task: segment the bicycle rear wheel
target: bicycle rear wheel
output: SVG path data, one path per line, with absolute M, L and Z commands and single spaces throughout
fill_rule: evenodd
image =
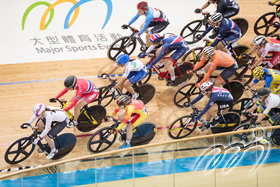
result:
M 186 137 L 192 133 L 196 128 L 197 126 L 197 122 L 195 123 L 192 122 L 192 117 L 190 115 L 186 115 L 173 121 L 169 127 L 168 132 L 168 134 L 171 138 L 176 139 L 180 139 Z
M 107 86 L 102 86 L 104 87 L 100 87 L 99 90 L 99 94 L 97 98 L 93 101 L 90 103 L 94 103 L 97 104 L 95 103 L 96 101 L 98 105 L 103 105 L 105 107 L 109 105 L 112 101 L 114 98 L 114 93 L 112 93 L 109 91 L 109 87 Z
M 157 128 L 155 124 L 150 122 L 146 122 L 139 125 L 132 130 L 133 134 L 131 141 L 131 146 L 136 146 L 148 144 L 153 139 L 156 134 L 157 130 Z
M 175 74 L 176 78 L 175 81 L 174 86 L 179 86 L 190 80 L 192 77 L 192 75 L 186 73 L 187 70 L 192 70 L 193 68 L 193 64 L 192 64 L 188 62 L 186 62 L 178 64 L 178 68 L 176 66 L 174 69 Z M 179 68 L 179 70 L 177 69 Z
M 238 100 L 243 94 L 244 90 L 242 89 L 244 88 L 243 84 L 239 81 L 235 80 L 232 80 L 230 81 L 223 86 L 226 89 L 232 94 L 234 101 L 234 102 Z
M 193 65 L 197 65 L 195 64 L 200 61 L 203 56 L 202 51 L 203 53 L 203 47 L 198 47 L 193 49 L 192 49 L 187 52 L 182 58 L 181 62 L 189 62 L 193 64 Z
M 173 102 L 175 105 L 176 106 L 182 108 L 184 107 L 183 104 L 188 101 L 189 102 L 190 102 L 197 97 L 200 93 L 201 92 L 200 89 L 195 86 L 195 83 L 185 83 L 187 84 L 183 85 L 177 89 L 173 96 Z
M 112 145 L 115 141 L 117 137 L 117 134 L 111 134 L 112 127 L 104 127 L 93 134 L 88 141 L 87 145 L 87 149 L 91 152 L 94 153 L 99 153 L 104 151 L 111 147 Z
M 189 23 L 181 30 L 180 35 L 180 36 L 184 38 L 184 39 L 188 44 L 192 44 L 197 42 L 200 40 L 196 40 L 196 34 L 201 33 L 201 34 L 205 31 L 206 27 L 205 29 L 201 28 L 203 25 L 203 20 L 197 20 L 193 21 Z
M 248 29 L 249 25 L 248 21 L 246 19 L 242 18 L 235 18 L 231 20 L 233 21 L 237 24 L 241 31 L 242 36 L 240 37 L 243 37 L 246 33 Z
M 255 23 L 254 27 L 254 31 L 256 34 L 257 35 L 262 35 L 267 36 L 271 35 L 275 33 L 280 29 L 278 28 L 276 28 L 271 25 L 274 21 L 276 18 L 275 12 L 270 12 L 261 16 Z
M 140 94 L 139 95 L 138 99 L 142 101 L 143 101 L 144 104 L 146 104 L 150 101 L 151 101 L 155 94 L 155 87 L 153 85 L 146 83 L 147 84 L 142 84 L 135 88 L 135 91 Z
M 124 36 L 113 42 L 110 46 L 107 52 L 107 57 L 111 60 L 115 61 L 118 55 L 123 54 L 131 55 L 135 49 L 137 44 L 136 41 L 132 41 L 130 40 L 130 36 Z

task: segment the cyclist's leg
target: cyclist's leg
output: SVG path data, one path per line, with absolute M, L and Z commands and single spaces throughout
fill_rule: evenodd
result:
M 238 14 L 239 13 L 239 9 L 231 8 L 233 9 L 229 9 L 222 13 L 223 17 L 226 18 L 230 18 Z
M 124 85 L 124 86 L 127 90 L 128 91 L 133 95 L 135 94 L 135 92 L 133 88 L 132 89 L 132 85 L 142 80 L 148 75 L 148 71 L 144 69 L 139 71 L 133 76 L 127 78 L 129 79 L 125 81 L 123 85 Z
M 218 105 L 219 107 L 218 103 L 220 102 L 216 102 L 215 104 L 214 102 L 207 112 L 208 116 L 207 114 L 207 119 L 205 120 L 210 121 L 211 118 L 214 118 L 218 117 L 218 113 L 219 109 Z M 209 116 L 210 118 L 208 118 Z
M 154 27 L 157 23 L 155 21 L 151 21 L 149 25 L 147 26 L 149 27 L 145 30 L 146 36 L 146 45 L 148 49 L 152 44 L 150 41 L 150 36 L 154 33 L 150 33 L 152 32 L 148 29 L 150 27 Z M 140 28 L 142 28 L 144 24 L 145 23 L 143 23 Z
M 131 140 L 132 136 L 132 132 L 133 128 L 138 126 L 142 120 L 143 121 L 147 116 L 147 114 L 141 113 L 143 114 L 138 114 L 134 113 L 131 117 L 134 117 L 128 125 L 127 128 L 127 139 Z
M 227 35 L 226 37 L 222 39 L 222 41 L 218 43 L 217 48 L 220 49 L 220 50 L 225 52 L 230 53 L 228 50 L 230 45 L 237 41 L 238 41 L 241 36 L 241 33 L 237 34 L 232 33 L 232 34 Z
M 67 124 L 66 120 L 62 121 L 64 122 L 58 122 L 48 133 L 45 137 L 45 141 L 46 140 L 48 144 L 52 149 L 55 148 L 54 141 L 54 139 L 57 135 L 59 133 L 65 128 Z
M 226 83 L 224 82 L 226 81 L 235 73 L 238 68 L 238 66 L 235 62 L 234 64 L 224 70 L 217 78 L 215 82 L 215 86 L 219 87 L 223 87 L 221 86 Z
M 274 52 L 274 56 L 273 57 L 268 64 L 268 67 L 271 68 L 278 64 L 278 63 L 280 60 L 280 52 Z

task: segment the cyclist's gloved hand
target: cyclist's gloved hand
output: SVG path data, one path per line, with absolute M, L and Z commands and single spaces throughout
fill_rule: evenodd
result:
M 107 117 L 104 117 L 102 121 L 105 122 L 109 122 L 110 121 L 110 117 L 109 116 L 105 116 Z
M 148 70 L 152 68 L 152 64 L 151 66 L 150 64 L 146 66 Z
M 195 118 L 193 118 L 192 122 L 195 123 L 197 122 L 197 119 Z
M 192 70 L 187 70 L 186 73 L 190 75 L 193 75 L 194 71 Z
M 51 98 L 50 97 L 49 102 L 55 103 L 53 102 L 56 102 L 56 98 Z
M 251 116 L 251 113 L 245 110 L 241 112 L 243 113 L 242 114 L 247 117 Z
M 197 88 L 200 88 L 201 84 L 199 83 L 197 83 L 195 84 Z
M 274 4 L 270 1 L 268 1 L 268 5 L 272 5 Z
M 188 107 L 190 106 L 190 103 L 188 102 L 186 102 L 182 105 L 187 108 Z
M 197 36 L 196 34 L 196 39 L 199 40 L 200 40 L 204 37 L 200 34 L 198 34 Z
M 111 129 L 111 133 L 113 134 L 117 134 L 118 132 L 118 130 L 116 129 Z
M 244 90 L 246 91 L 250 89 L 248 88 L 250 88 L 248 84 L 244 84 Z
M 140 58 L 144 58 L 148 55 L 144 52 L 142 52 L 138 54 L 138 57 Z
M 124 29 L 127 29 L 129 25 L 125 24 L 124 23 L 121 27 Z
M 20 126 L 23 130 L 24 129 L 28 128 L 29 124 L 30 123 L 24 123 Z
M 112 93 L 116 90 L 114 88 L 110 88 L 109 92 L 110 91 Z
M 106 79 L 107 77 L 104 73 L 101 77 L 102 79 Z
M 40 140 L 38 137 L 37 138 L 33 140 L 33 144 L 36 145 Z
M 197 13 L 201 13 L 202 12 L 201 9 L 197 8 L 197 10 L 196 8 L 194 12 Z

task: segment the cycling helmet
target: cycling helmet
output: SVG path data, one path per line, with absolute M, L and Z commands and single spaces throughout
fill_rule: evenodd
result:
M 77 81 L 77 77 L 75 76 L 70 76 L 66 78 L 64 82 L 64 86 L 67 88 L 74 88 L 74 86 L 75 86 Z
M 129 96 L 125 95 L 120 96 L 117 100 L 117 105 L 122 107 L 126 107 L 125 106 L 130 104 L 131 102 L 131 98 L 130 100 Z
M 151 34 L 150 41 L 153 43 L 158 43 L 162 40 L 164 39 L 164 34 L 160 33 L 156 33 L 152 35 Z
M 263 43 L 265 43 L 265 36 L 261 35 L 257 36 L 253 39 L 253 44 L 255 45 L 259 45 Z
M 137 4 L 137 9 L 145 10 L 148 9 L 148 3 L 144 1 L 140 2 Z
M 260 78 L 262 75 L 263 77 L 264 71 L 262 66 L 259 66 L 257 67 L 253 70 L 253 77 L 258 78 Z
M 209 18 L 211 22 L 216 23 L 222 21 L 223 17 L 224 16 L 220 13 L 215 13 Z
M 124 65 L 129 61 L 130 57 L 126 54 L 122 54 L 118 56 L 116 60 L 117 63 L 121 65 Z
M 41 103 L 36 104 L 33 108 L 33 111 L 34 115 L 38 116 L 42 115 L 40 114 L 45 111 L 45 105 Z
M 258 97 L 262 99 L 264 99 L 268 97 L 271 92 L 272 91 L 268 88 L 266 87 L 262 87 L 264 88 L 259 89 L 257 93 Z
M 213 83 L 209 82 L 204 82 L 200 87 L 201 92 L 205 92 L 204 93 L 207 91 L 212 90 L 213 86 Z
M 203 55 L 208 57 L 215 54 L 215 50 L 214 47 L 208 46 L 206 46 L 203 50 Z

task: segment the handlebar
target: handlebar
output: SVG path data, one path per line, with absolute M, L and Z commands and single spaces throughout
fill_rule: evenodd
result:
M 134 33 L 131 35 L 136 35 L 134 34 L 139 32 L 139 30 L 138 30 L 133 27 L 129 25 L 126 26 Z M 123 28 L 126 29 L 128 28 Z
M 107 73 L 104 73 L 100 76 L 103 77 L 105 75 L 111 83 L 112 84 L 116 84 L 116 80 L 117 81 L 115 78 L 111 78 Z

